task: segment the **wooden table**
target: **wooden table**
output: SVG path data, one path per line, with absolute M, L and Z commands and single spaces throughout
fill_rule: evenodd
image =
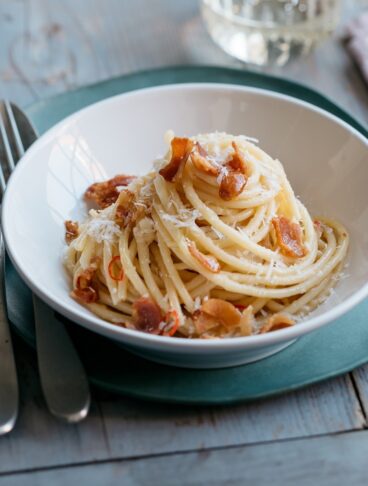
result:
M 41 392 L 34 355 L 23 343 L 15 339 L 16 355 L 20 377 L 21 401 L 19 420 L 14 431 L 0 439 L 0 483 L 8 485 L 123 484 L 153 485 L 250 484 L 296 485 L 314 483 L 318 485 L 346 484 L 350 485 L 367 484 L 366 471 L 368 448 L 367 414 L 368 410 L 368 365 L 349 374 L 294 393 L 251 404 L 208 408 L 157 405 L 105 394 L 94 389 L 91 413 L 80 425 L 66 425 L 57 421 L 47 412 Z M 0 97 L 7 97 L 24 106 L 44 97 L 113 76 L 151 67 L 179 64 L 214 64 L 242 67 L 212 44 L 200 23 L 197 1 L 143 0 L 9 0 L 0 2 Z M 296 61 L 286 67 L 264 70 L 305 82 L 326 94 L 364 123 L 368 123 L 368 90 L 340 42 L 341 30 L 308 57 Z M 344 21 L 367 5 L 368 1 L 345 0 Z

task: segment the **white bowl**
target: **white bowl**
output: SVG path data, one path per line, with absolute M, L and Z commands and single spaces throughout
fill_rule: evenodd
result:
M 8 252 L 19 273 L 36 294 L 65 316 L 93 331 L 109 337 L 146 358 L 178 366 L 211 368 L 230 366 L 253 361 L 277 352 L 297 338 L 326 324 L 349 310 L 368 294 L 368 190 L 368 142 L 362 135 L 341 120 L 307 103 L 282 95 L 257 89 L 217 84 L 185 84 L 146 89 L 114 97 L 91 106 L 69 117 L 44 134 L 26 153 L 10 180 L 3 204 L 3 229 Z M 100 319 L 69 297 L 70 282 L 62 266 L 62 256 L 64 252 L 64 221 L 68 219 L 83 219 L 87 211 L 81 197 L 89 184 L 120 173 L 143 174 L 150 169 L 153 159 L 165 151 L 163 133 L 170 128 L 180 136 L 220 130 L 235 134 L 244 134 L 258 138 L 262 148 L 282 161 L 293 187 L 312 213 L 336 218 L 346 225 L 351 236 L 347 275 L 339 283 L 333 296 L 310 315 L 308 319 L 291 328 L 257 336 L 218 340 L 190 340 L 151 335 L 118 327 Z

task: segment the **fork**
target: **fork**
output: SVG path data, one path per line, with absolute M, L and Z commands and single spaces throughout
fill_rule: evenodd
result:
M 54 416 L 68 422 L 78 422 L 87 416 L 90 404 L 90 395 L 88 381 L 85 371 L 72 342 L 63 324 L 57 319 L 53 310 L 40 300 L 37 296 L 33 295 L 33 300 L 36 334 L 36 342 L 38 366 L 42 389 L 48 409 Z M 16 163 L 24 154 L 29 145 L 38 137 L 31 123 L 23 112 L 16 106 L 7 101 L 2 101 L 0 105 L 0 141 L 3 145 L 6 173 L 0 163 L 0 185 L 3 194 L 5 190 L 7 179 L 14 169 Z M 10 431 L 13 427 L 16 420 L 18 407 L 18 391 L 16 371 L 5 307 L 0 303 L 0 434 Z M 2 286 L 3 303 L 6 303 L 5 295 L 4 268 L 5 249 L 2 236 L 0 234 L 0 274 Z

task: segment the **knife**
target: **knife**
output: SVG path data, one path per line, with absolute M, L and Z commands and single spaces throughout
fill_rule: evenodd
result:
M 88 379 L 82 363 L 71 339 L 64 325 L 57 319 L 54 311 L 35 295 L 33 295 L 34 312 L 36 335 L 36 342 L 38 366 L 43 394 L 49 411 L 56 417 L 67 422 L 74 423 L 83 419 L 87 416 L 90 405 L 90 393 Z M 36 132 L 26 115 L 16 106 L 12 104 L 15 125 L 19 132 L 20 139 L 25 151 L 37 138 Z

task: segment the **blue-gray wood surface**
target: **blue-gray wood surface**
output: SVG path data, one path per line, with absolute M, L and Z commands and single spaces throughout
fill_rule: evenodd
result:
M 203 408 L 170 406 L 140 402 L 95 391 L 90 416 L 79 425 L 67 425 L 58 422 L 48 414 L 42 396 L 33 352 L 15 338 L 16 355 L 21 382 L 21 403 L 19 420 L 12 434 L 0 438 L 0 485 L 126 484 L 196 485 L 209 484 L 262 484 L 289 485 L 314 483 L 318 485 L 346 484 L 353 485 L 367 484 L 366 469 L 368 450 L 367 414 L 368 410 L 368 365 L 350 374 L 277 398 L 238 406 Z M 8 97 L 23 107 L 40 99 L 109 77 L 151 67 L 180 64 L 212 64 L 241 67 L 240 63 L 228 57 L 212 44 L 200 21 L 197 0 L 0 0 L 0 98 Z M 284 68 L 267 68 L 263 70 L 304 82 L 332 98 L 364 124 L 368 125 L 368 89 L 340 41 L 344 29 L 340 27 L 334 36 L 307 57 L 299 59 Z M 368 5 L 368 0 L 345 0 L 342 24 Z

